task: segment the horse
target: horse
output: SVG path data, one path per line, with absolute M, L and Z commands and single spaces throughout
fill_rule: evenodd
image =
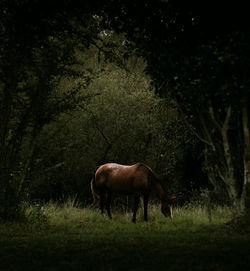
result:
M 108 216 L 111 220 L 112 218 L 110 207 L 112 195 L 113 193 L 123 195 L 134 195 L 134 205 L 132 222 L 136 223 L 136 214 L 141 196 L 143 196 L 144 208 L 144 221 L 148 221 L 148 202 L 150 193 L 155 189 L 161 201 L 161 212 L 167 217 L 173 218 L 172 201 L 175 197 L 168 197 L 161 184 L 161 182 L 156 176 L 156 175 L 150 167 L 142 163 L 137 163 L 133 165 L 124 165 L 113 163 L 108 163 L 103 165 L 102 165 L 97 169 L 91 182 L 91 189 L 94 201 L 92 205 L 93 207 L 99 202 L 99 206 L 102 213 L 104 213 L 105 197 L 106 199 L 106 207 Z

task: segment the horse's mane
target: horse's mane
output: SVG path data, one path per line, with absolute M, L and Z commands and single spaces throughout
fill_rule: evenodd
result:
M 145 164 L 140 162 L 139 165 L 139 167 L 143 166 L 144 167 L 149 170 L 149 171 L 153 178 L 152 179 L 153 181 L 159 183 L 165 191 L 162 180 L 160 178 L 149 166 Z

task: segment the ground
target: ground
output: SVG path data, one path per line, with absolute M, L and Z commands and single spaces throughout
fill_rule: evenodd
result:
M 200 208 L 176 210 L 174 221 L 163 217 L 157 207 L 152 207 L 149 211 L 149 223 L 143 222 L 141 209 L 138 215 L 138 221 L 135 225 L 131 222 L 132 214 L 116 212 L 112 221 L 98 212 L 93 210 L 70 207 L 66 208 L 48 206 L 40 213 L 36 214 L 36 219 L 29 215 L 30 221 L 23 223 L 0 223 L 0 270 L 83 270 L 211 270 L 250 270 L 250 229 L 242 229 L 224 224 L 229 218 L 229 212 L 224 209 L 216 210 L 213 215 L 211 224 L 208 219 L 204 210 Z

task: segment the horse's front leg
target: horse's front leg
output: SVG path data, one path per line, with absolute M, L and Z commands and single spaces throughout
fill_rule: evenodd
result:
M 144 198 L 144 221 L 148 221 L 148 205 L 149 195 L 147 194 L 145 194 L 143 200 Z
M 106 206 L 108 215 L 111 220 L 112 218 L 110 207 L 111 205 L 112 193 L 110 192 L 107 193 L 107 197 Z
M 138 209 L 140 198 L 140 196 L 136 195 L 135 194 L 134 201 L 134 205 L 133 216 L 133 220 L 132 218 L 133 223 L 136 223 L 136 213 Z

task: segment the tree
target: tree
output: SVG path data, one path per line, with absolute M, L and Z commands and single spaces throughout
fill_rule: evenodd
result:
M 175 159 L 175 146 L 180 144 L 179 139 L 185 132 L 176 129 L 176 120 L 178 116 L 169 99 L 161 99 L 156 96 L 150 84 L 150 78 L 144 73 L 145 65 L 143 59 L 131 54 L 129 58 L 123 59 L 124 52 L 128 49 L 124 48 L 123 37 L 112 33 L 113 38 L 106 36 L 103 42 L 105 46 L 99 42 L 83 52 L 78 51 L 78 58 L 85 61 L 76 67 L 84 74 L 91 70 L 91 80 L 86 88 L 82 88 L 79 95 L 87 98 L 81 100 L 74 109 L 60 115 L 43 129 L 36 146 L 31 175 L 32 182 L 28 185 L 31 198 L 36 199 L 48 200 L 52 199 L 56 200 L 61 199 L 63 195 L 68 196 L 78 196 L 82 202 L 89 201 L 91 196 L 89 183 L 97 166 L 107 162 L 117 162 L 125 164 L 130 164 L 140 161 L 147 163 L 162 173 L 166 174 L 164 167 L 168 163 L 168 170 L 174 167 Z M 67 82 L 69 89 L 73 84 L 82 82 L 83 78 L 70 78 L 66 76 L 63 81 L 64 88 Z M 113 54 L 111 62 L 106 59 L 106 53 L 110 47 L 110 39 L 113 44 Z M 98 50 L 102 48 L 102 53 L 98 57 Z M 109 39 L 109 46 L 105 45 Z
M 66 1 L 61 1 L 59 6 L 54 6 L 54 1 L 29 1 L 17 0 L 15 1 L 1 1 L 0 8 L 1 12 L 0 27 L 1 31 L 0 36 L 1 40 L 0 57 L 1 64 L 0 69 L 0 195 L 0 218 L 14 218 L 20 214 L 19 207 L 22 185 L 30 167 L 36 138 L 45 124 L 49 122 L 59 113 L 75 105 L 78 87 L 70 90 L 66 93 L 61 93 L 59 99 L 54 99 L 59 94 L 54 91 L 63 73 L 74 75 L 75 71 L 70 68 L 75 58 L 76 47 L 87 48 L 99 31 L 93 13 L 96 2 L 92 4 L 87 2 L 72 6 Z M 81 14 L 77 13 L 81 9 Z
M 113 16 L 114 10 L 118 11 L 118 7 L 112 2 L 113 11 L 110 15 L 108 23 L 118 31 L 126 31 L 128 39 L 134 41 L 140 52 L 146 58 L 148 65 L 147 71 L 152 77 L 156 87 L 162 95 L 170 95 L 175 100 L 189 127 L 192 131 L 204 144 L 204 149 L 207 173 L 212 183 L 216 185 L 222 182 L 225 186 L 235 208 L 235 217 L 249 217 L 250 184 L 249 179 L 249 113 L 248 109 L 249 99 L 249 32 L 246 28 L 247 18 L 244 7 L 228 4 L 222 7 L 218 5 L 214 6 L 210 3 L 206 5 L 193 1 L 173 1 L 146 1 L 142 3 L 138 1 L 119 1 L 120 11 Z M 136 12 L 140 9 L 140 15 Z

